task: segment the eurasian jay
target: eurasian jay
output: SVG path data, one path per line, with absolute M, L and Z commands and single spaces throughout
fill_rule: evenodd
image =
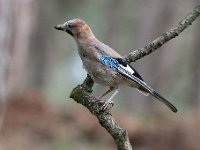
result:
M 173 105 L 144 82 L 142 78 L 134 68 L 123 59 L 123 57 L 114 50 L 97 39 L 94 35 L 91 29 L 83 20 L 79 19 L 73 19 L 68 21 L 60 25 L 54 27 L 59 30 L 65 31 L 72 36 L 75 40 L 77 44 L 78 48 L 78 52 L 82 61 L 84 67 L 87 72 L 95 82 L 101 84 L 101 85 L 110 87 L 110 89 L 104 93 L 99 98 L 101 99 L 110 92 L 114 91 L 110 98 L 106 100 L 102 108 L 104 110 L 111 104 L 113 104 L 112 100 L 114 96 L 118 93 L 119 89 L 119 85 L 125 84 L 138 89 L 142 93 L 146 96 L 150 94 L 160 101 L 167 105 L 173 112 L 177 112 L 177 108 Z

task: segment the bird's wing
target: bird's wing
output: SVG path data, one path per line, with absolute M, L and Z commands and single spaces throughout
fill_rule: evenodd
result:
M 109 56 L 113 58 L 122 58 L 122 56 L 110 47 L 107 45 L 99 41 L 98 40 L 95 44 L 95 48 L 99 53 Z
M 100 59 L 101 63 L 102 63 L 110 68 L 114 71 L 117 71 L 119 74 L 133 82 L 137 84 L 143 89 L 151 95 L 153 96 L 168 106 L 173 112 L 177 112 L 177 110 L 175 106 L 173 105 L 163 97 L 160 95 L 153 89 L 145 83 L 141 77 L 136 71 L 134 68 L 129 65 L 126 61 L 121 58 L 115 58 L 105 55 L 101 55 Z

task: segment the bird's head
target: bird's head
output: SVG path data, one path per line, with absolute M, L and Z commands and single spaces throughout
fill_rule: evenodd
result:
M 63 24 L 62 24 L 55 26 L 55 29 L 63 31 L 65 31 L 77 40 L 79 41 L 84 40 L 82 41 L 89 39 L 95 39 L 95 37 L 92 32 L 92 31 L 88 25 L 83 20 L 76 18 L 77 19 L 73 19 L 68 21 Z

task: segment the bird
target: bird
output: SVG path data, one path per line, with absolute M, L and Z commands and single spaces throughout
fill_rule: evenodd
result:
M 177 108 L 171 103 L 166 99 L 158 93 L 145 82 L 137 71 L 118 53 L 113 49 L 96 38 L 90 27 L 84 20 L 77 18 L 66 21 L 65 23 L 55 26 L 55 29 L 67 32 L 67 33 L 73 37 L 77 44 L 78 52 L 83 64 L 83 67 L 91 77 L 94 82 L 104 86 L 109 87 L 109 89 L 98 98 L 101 99 L 108 94 L 112 92 L 114 93 L 103 103 L 102 110 L 104 110 L 109 106 L 114 104 L 112 100 L 119 91 L 119 85 L 127 85 L 133 87 L 137 89 L 146 96 L 150 95 L 154 97 L 158 100 L 162 102 L 167 106 L 174 112 L 177 113 Z

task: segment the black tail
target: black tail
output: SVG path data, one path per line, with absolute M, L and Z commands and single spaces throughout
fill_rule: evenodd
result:
M 155 91 L 151 93 L 149 93 L 160 101 L 167 105 L 172 111 L 176 113 L 178 111 L 176 107 L 168 101 L 163 97 L 160 95 Z
M 128 79 L 134 83 L 134 84 L 138 84 L 139 85 L 139 89 L 137 89 L 143 93 L 143 94 L 147 95 L 148 93 L 156 98 L 160 101 L 167 105 L 172 111 L 176 113 L 177 112 L 177 108 L 163 97 L 160 95 L 153 89 L 144 82 L 141 77 L 139 78 L 130 73 L 122 67 L 120 67 L 122 68 L 118 67 L 118 71 L 124 78 Z
M 150 88 L 145 88 L 144 90 L 144 87 L 140 87 L 138 90 L 143 94 L 146 96 L 148 96 L 148 94 L 152 95 L 154 97 L 165 104 L 166 105 L 174 112 L 176 113 L 177 112 L 177 108 L 167 100 L 159 94 L 154 90 L 153 89 L 149 87 Z

